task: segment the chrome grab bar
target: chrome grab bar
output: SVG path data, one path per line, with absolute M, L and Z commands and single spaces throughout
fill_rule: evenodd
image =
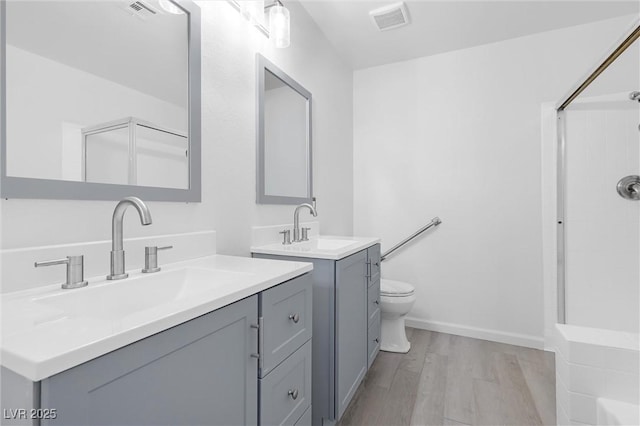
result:
M 403 240 L 387 251 L 383 253 L 380 259 L 382 262 L 387 257 L 393 252 L 409 242 L 427 230 L 442 223 L 441 219 L 438 217 L 434 217 L 428 224 L 421 228 L 410 236 Z

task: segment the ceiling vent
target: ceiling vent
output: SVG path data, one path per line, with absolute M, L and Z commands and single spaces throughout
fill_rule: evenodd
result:
M 154 16 L 158 14 L 158 11 L 145 1 L 138 0 L 133 2 L 129 1 L 125 1 L 123 8 L 129 13 L 141 19 L 145 20 Z
M 381 31 L 397 28 L 409 24 L 409 17 L 406 6 L 403 1 L 370 11 L 369 14 L 375 26 Z

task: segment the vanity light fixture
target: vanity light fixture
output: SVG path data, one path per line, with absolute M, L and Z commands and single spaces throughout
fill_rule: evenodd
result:
M 246 18 L 251 24 L 255 26 L 260 24 L 261 20 L 260 18 L 264 16 L 265 6 L 265 0 L 245 0 L 243 1 L 239 1 L 240 12 L 242 16 Z
M 280 0 L 275 0 L 273 4 L 267 7 L 270 8 L 269 15 L 269 37 L 273 42 L 276 48 L 287 48 L 290 44 L 290 15 L 288 9 L 284 6 Z
M 280 0 L 262 0 L 258 1 L 250 0 L 229 0 L 229 4 L 236 8 L 249 22 L 271 40 L 276 48 L 287 48 L 290 44 L 290 17 L 289 10 L 284 6 Z M 267 13 L 268 10 L 268 28 L 265 27 L 264 18 Z

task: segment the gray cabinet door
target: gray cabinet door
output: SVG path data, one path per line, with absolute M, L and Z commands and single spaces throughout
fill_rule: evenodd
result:
M 260 377 L 264 377 L 287 357 L 312 337 L 312 281 L 310 273 L 301 276 L 262 292 L 260 296 L 260 314 L 262 318 L 263 336 L 264 340 L 262 350 L 263 361 Z
M 374 320 L 370 322 L 368 330 L 368 368 L 370 368 L 379 352 L 380 346 L 380 311 L 378 310 L 374 315 Z
M 368 288 L 368 321 L 369 325 L 377 319 L 379 323 L 380 301 L 380 281 L 378 280 Z
M 369 265 L 369 271 L 368 306 L 368 367 L 370 367 L 378 354 L 380 346 L 380 327 L 381 315 L 379 307 L 380 293 L 381 270 L 380 266 L 381 262 L 380 257 L 380 244 L 367 248 L 367 261 Z
M 257 423 L 257 361 L 249 355 L 257 351 L 257 333 L 250 326 L 257 322 L 257 295 L 251 297 L 139 341 L 42 381 L 41 390 L 41 408 L 57 408 L 58 418 L 41 424 L 78 425 L 244 425 Z
M 368 309 L 366 266 L 367 252 L 364 250 L 336 262 L 336 344 L 335 348 L 336 354 L 335 374 L 337 387 L 336 398 L 336 420 L 340 419 L 357 389 L 367 370 L 368 347 L 367 336 L 368 322 L 367 307 Z
M 371 285 L 380 280 L 381 269 L 380 252 L 380 244 L 375 244 L 377 245 L 372 246 L 367 249 L 367 261 L 369 265 L 369 269 L 368 273 L 369 275 L 369 279 L 368 283 Z

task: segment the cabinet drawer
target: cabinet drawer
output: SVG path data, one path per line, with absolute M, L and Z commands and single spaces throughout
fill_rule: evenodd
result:
M 368 322 L 369 326 L 370 326 L 375 317 L 380 311 L 379 303 L 380 299 L 380 280 L 378 279 L 375 283 L 368 288 Z
M 260 380 L 260 425 L 295 425 L 311 404 L 311 341 L 309 340 L 300 348 L 264 378 Z
M 373 319 L 368 328 L 368 368 L 370 368 L 378 353 L 380 348 L 380 312 L 378 311 L 375 315 Z
M 295 426 L 311 426 L 312 424 L 312 406 L 309 406 L 305 412 L 300 419 L 296 422 Z
M 312 332 L 312 280 L 309 273 L 262 292 L 260 302 L 260 315 L 262 319 L 262 351 L 263 361 L 260 377 L 264 377 L 298 348 L 311 338 Z

